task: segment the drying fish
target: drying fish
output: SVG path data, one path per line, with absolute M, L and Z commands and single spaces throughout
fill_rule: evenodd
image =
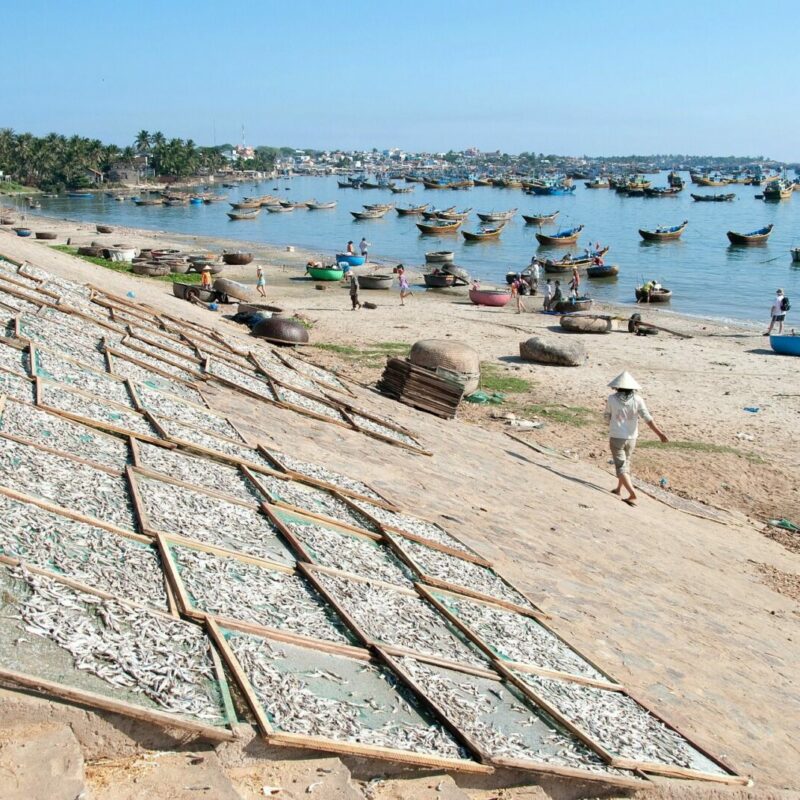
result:
M 406 434 L 396 430 L 392 427 L 381 423 L 352 411 L 348 411 L 348 415 L 357 426 L 361 430 L 381 436 L 392 440 L 397 441 L 417 449 L 421 449 L 419 443 L 411 437 Z
M 141 339 L 128 336 L 122 340 L 123 346 L 128 347 L 133 351 L 145 353 L 159 361 L 183 370 L 191 374 L 199 375 L 200 371 L 199 360 L 195 357 L 192 359 L 186 359 L 176 354 L 168 352 L 162 348 Z
M 435 593 L 436 598 L 464 623 L 499 656 L 511 661 L 530 664 L 546 669 L 563 672 L 597 680 L 608 680 L 607 676 L 597 670 L 568 645 L 531 617 L 498 607 L 452 595 Z
M 77 456 L 117 470 L 122 470 L 130 461 L 129 447 L 125 441 L 55 414 L 48 413 L 38 408 L 33 408 L 16 400 L 8 399 L 0 416 L 0 431 L 6 434 L 24 439 L 38 445 L 58 450 L 67 455 Z
M 339 377 L 332 372 L 328 370 L 286 353 L 286 354 L 281 353 L 281 360 L 293 369 L 314 380 L 340 390 L 346 391 L 347 387 Z
M 7 308 L 17 312 L 27 312 L 34 315 L 40 308 L 40 303 L 36 303 L 36 298 L 28 293 L 22 292 L 25 296 L 30 296 L 30 299 L 24 299 L 18 296 L 2 290 L 3 283 L 0 283 L 0 303 Z
M 268 518 L 254 509 L 156 479 L 137 475 L 137 483 L 144 507 L 153 529 L 254 556 L 290 565 L 295 564 L 295 559 Z
M 423 654 L 476 666 L 486 666 L 486 660 L 458 636 L 443 618 L 428 604 L 417 596 L 394 591 L 389 588 L 322 572 L 316 572 L 315 577 L 366 635 L 370 639 L 386 645 L 401 647 Z
M 114 339 L 106 338 L 104 343 L 106 348 L 111 348 L 115 353 L 150 366 L 157 370 L 184 381 L 192 382 L 199 379 L 199 375 L 187 369 L 183 369 L 168 362 L 139 349 L 135 349 L 121 342 Z
M 208 374 L 217 379 L 238 388 L 241 388 L 272 403 L 277 401 L 276 395 L 266 380 L 254 374 L 232 366 L 218 359 L 212 358 L 207 363 Z
M 314 562 L 324 566 L 397 585 L 409 587 L 413 581 L 410 571 L 383 545 L 365 537 L 350 534 L 298 516 L 277 511 L 281 521 L 308 551 Z
M 331 405 L 318 400 L 307 397 L 286 387 L 276 385 L 276 391 L 280 401 L 296 408 L 304 409 L 324 418 L 328 418 L 343 423 L 345 422 L 344 417 L 338 409 Z
M 238 468 L 211 459 L 188 454 L 177 450 L 168 449 L 144 442 L 137 443 L 141 466 L 167 476 L 226 494 L 237 499 L 257 505 L 262 499 L 257 489 Z
M 126 482 L 124 478 L 76 461 L 7 439 L 2 439 L 0 450 L 0 483 L 7 488 L 40 498 L 77 512 L 129 530 L 135 530 L 134 518 Z
M 165 357 L 170 357 L 185 358 L 194 362 L 198 362 L 198 356 L 194 348 L 177 338 L 163 333 L 159 335 L 149 333 L 140 329 L 132 328 L 131 334 L 134 340 L 131 344 L 139 346 L 135 343 L 140 342 L 151 346 L 161 350 Z
M 33 382 L 27 378 L 23 377 L 4 371 L 0 368 L 0 395 L 6 395 L 22 402 L 32 404 L 35 402 L 35 386 Z
M 525 597 L 501 578 L 493 569 L 467 561 L 411 540 L 389 534 L 392 539 L 413 562 L 422 574 L 445 582 L 452 585 L 463 587 L 490 597 L 530 609 L 534 608 Z
M 29 364 L 29 360 L 27 352 L 0 342 L 0 369 L 6 370 L 15 374 L 27 377 L 29 373 L 28 368 Z
M 311 393 L 319 394 L 322 390 L 314 381 L 302 375 L 296 371 L 285 365 L 276 359 L 266 364 L 262 363 L 261 367 L 271 378 L 291 387 L 304 390 Z
M 0 515 L 4 522 L 0 529 L 0 553 L 23 561 L 30 565 L 61 574 L 93 588 L 166 611 L 169 607 L 159 556 L 154 546 L 121 536 L 101 528 L 48 511 L 35 504 L 22 502 L 0 494 Z
M 118 355 L 111 356 L 112 372 L 120 378 L 128 379 L 140 385 L 171 394 L 193 403 L 200 405 L 204 403 L 202 395 L 195 388 L 180 381 L 170 379 Z
M 98 348 L 101 340 L 86 333 L 77 332 L 68 326 L 62 326 L 57 321 L 25 313 L 19 317 L 20 337 L 59 351 L 68 357 L 100 371 L 105 370 L 105 360 Z M 59 315 L 68 318 L 67 314 Z
M 344 627 L 322 597 L 300 576 L 271 570 L 265 567 L 172 543 L 170 553 L 193 607 L 206 613 L 324 640 L 348 644 L 353 641 Z

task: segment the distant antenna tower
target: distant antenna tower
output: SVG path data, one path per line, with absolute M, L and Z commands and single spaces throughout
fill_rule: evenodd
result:
M 242 147 L 244 147 L 246 143 L 245 140 L 245 128 L 243 124 L 242 123 L 241 134 L 241 139 Z

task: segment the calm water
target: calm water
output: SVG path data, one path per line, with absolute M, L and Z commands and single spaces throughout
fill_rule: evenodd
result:
M 422 236 L 413 217 L 400 217 L 392 210 L 381 220 L 355 221 L 348 212 L 361 209 L 363 203 L 391 202 L 401 206 L 426 202 L 438 206 L 472 207 L 476 211 L 505 210 L 516 206 L 521 214 L 548 213 L 559 209 L 558 226 L 547 226 L 545 232 L 584 223 L 585 229 L 574 252 L 595 241 L 612 246 L 605 261 L 620 265 L 620 277 L 610 281 L 586 281 L 590 295 L 599 300 L 632 304 L 634 288 L 644 278 L 655 278 L 674 291 L 671 308 L 678 312 L 746 321 L 765 320 L 776 287 L 782 287 L 800 310 L 800 269 L 792 265 L 789 249 L 800 242 L 800 195 L 777 204 L 754 200 L 761 188 L 737 185 L 720 189 L 692 187 L 686 173 L 687 188 L 675 198 L 627 198 L 608 190 L 587 190 L 580 180 L 574 196 L 534 197 L 517 190 L 481 187 L 465 190 L 427 190 L 417 183 L 412 194 L 392 195 L 389 191 L 338 189 L 335 177 L 304 178 L 248 184 L 227 191 L 230 201 L 244 196 L 274 193 L 295 200 L 339 201 L 335 210 L 271 214 L 263 211 L 255 221 L 229 221 L 227 203 L 178 207 L 137 207 L 131 201 L 119 202 L 101 195 L 92 199 L 43 198 L 43 213 L 74 219 L 281 245 L 290 244 L 330 255 L 366 235 L 373 259 L 422 265 L 425 251 L 445 249 L 456 251 L 456 262 L 484 281 L 504 284 L 505 272 L 527 265 L 533 253 L 562 255 L 568 248 L 541 248 L 535 239 L 536 227 L 525 224 L 519 213 L 497 240 L 467 244 L 461 235 Z M 729 229 L 747 233 L 771 222 L 776 226 L 766 246 L 730 247 L 725 234 Z M 677 224 L 686 218 L 690 224 L 679 241 L 662 243 L 644 243 L 637 229 Z M 695 203 L 689 193 L 736 192 L 737 200 L 727 203 Z M 474 212 L 463 228 L 475 230 L 479 224 Z M 665 174 L 651 177 L 654 185 L 667 185 Z

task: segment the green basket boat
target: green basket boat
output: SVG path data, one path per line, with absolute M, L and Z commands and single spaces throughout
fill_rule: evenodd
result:
M 307 273 L 313 280 L 324 281 L 341 281 L 344 275 L 344 271 L 342 269 L 334 268 L 327 268 L 307 267 Z

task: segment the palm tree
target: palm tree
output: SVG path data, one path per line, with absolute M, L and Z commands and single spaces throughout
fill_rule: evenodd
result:
M 134 145 L 139 152 L 149 152 L 151 141 L 151 137 L 148 131 L 142 128 L 137 134 L 134 141 Z
M 162 145 L 167 141 L 164 135 L 161 131 L 155 131 L 150 138 L 150 142 L 153 147 L 156 147 Z

